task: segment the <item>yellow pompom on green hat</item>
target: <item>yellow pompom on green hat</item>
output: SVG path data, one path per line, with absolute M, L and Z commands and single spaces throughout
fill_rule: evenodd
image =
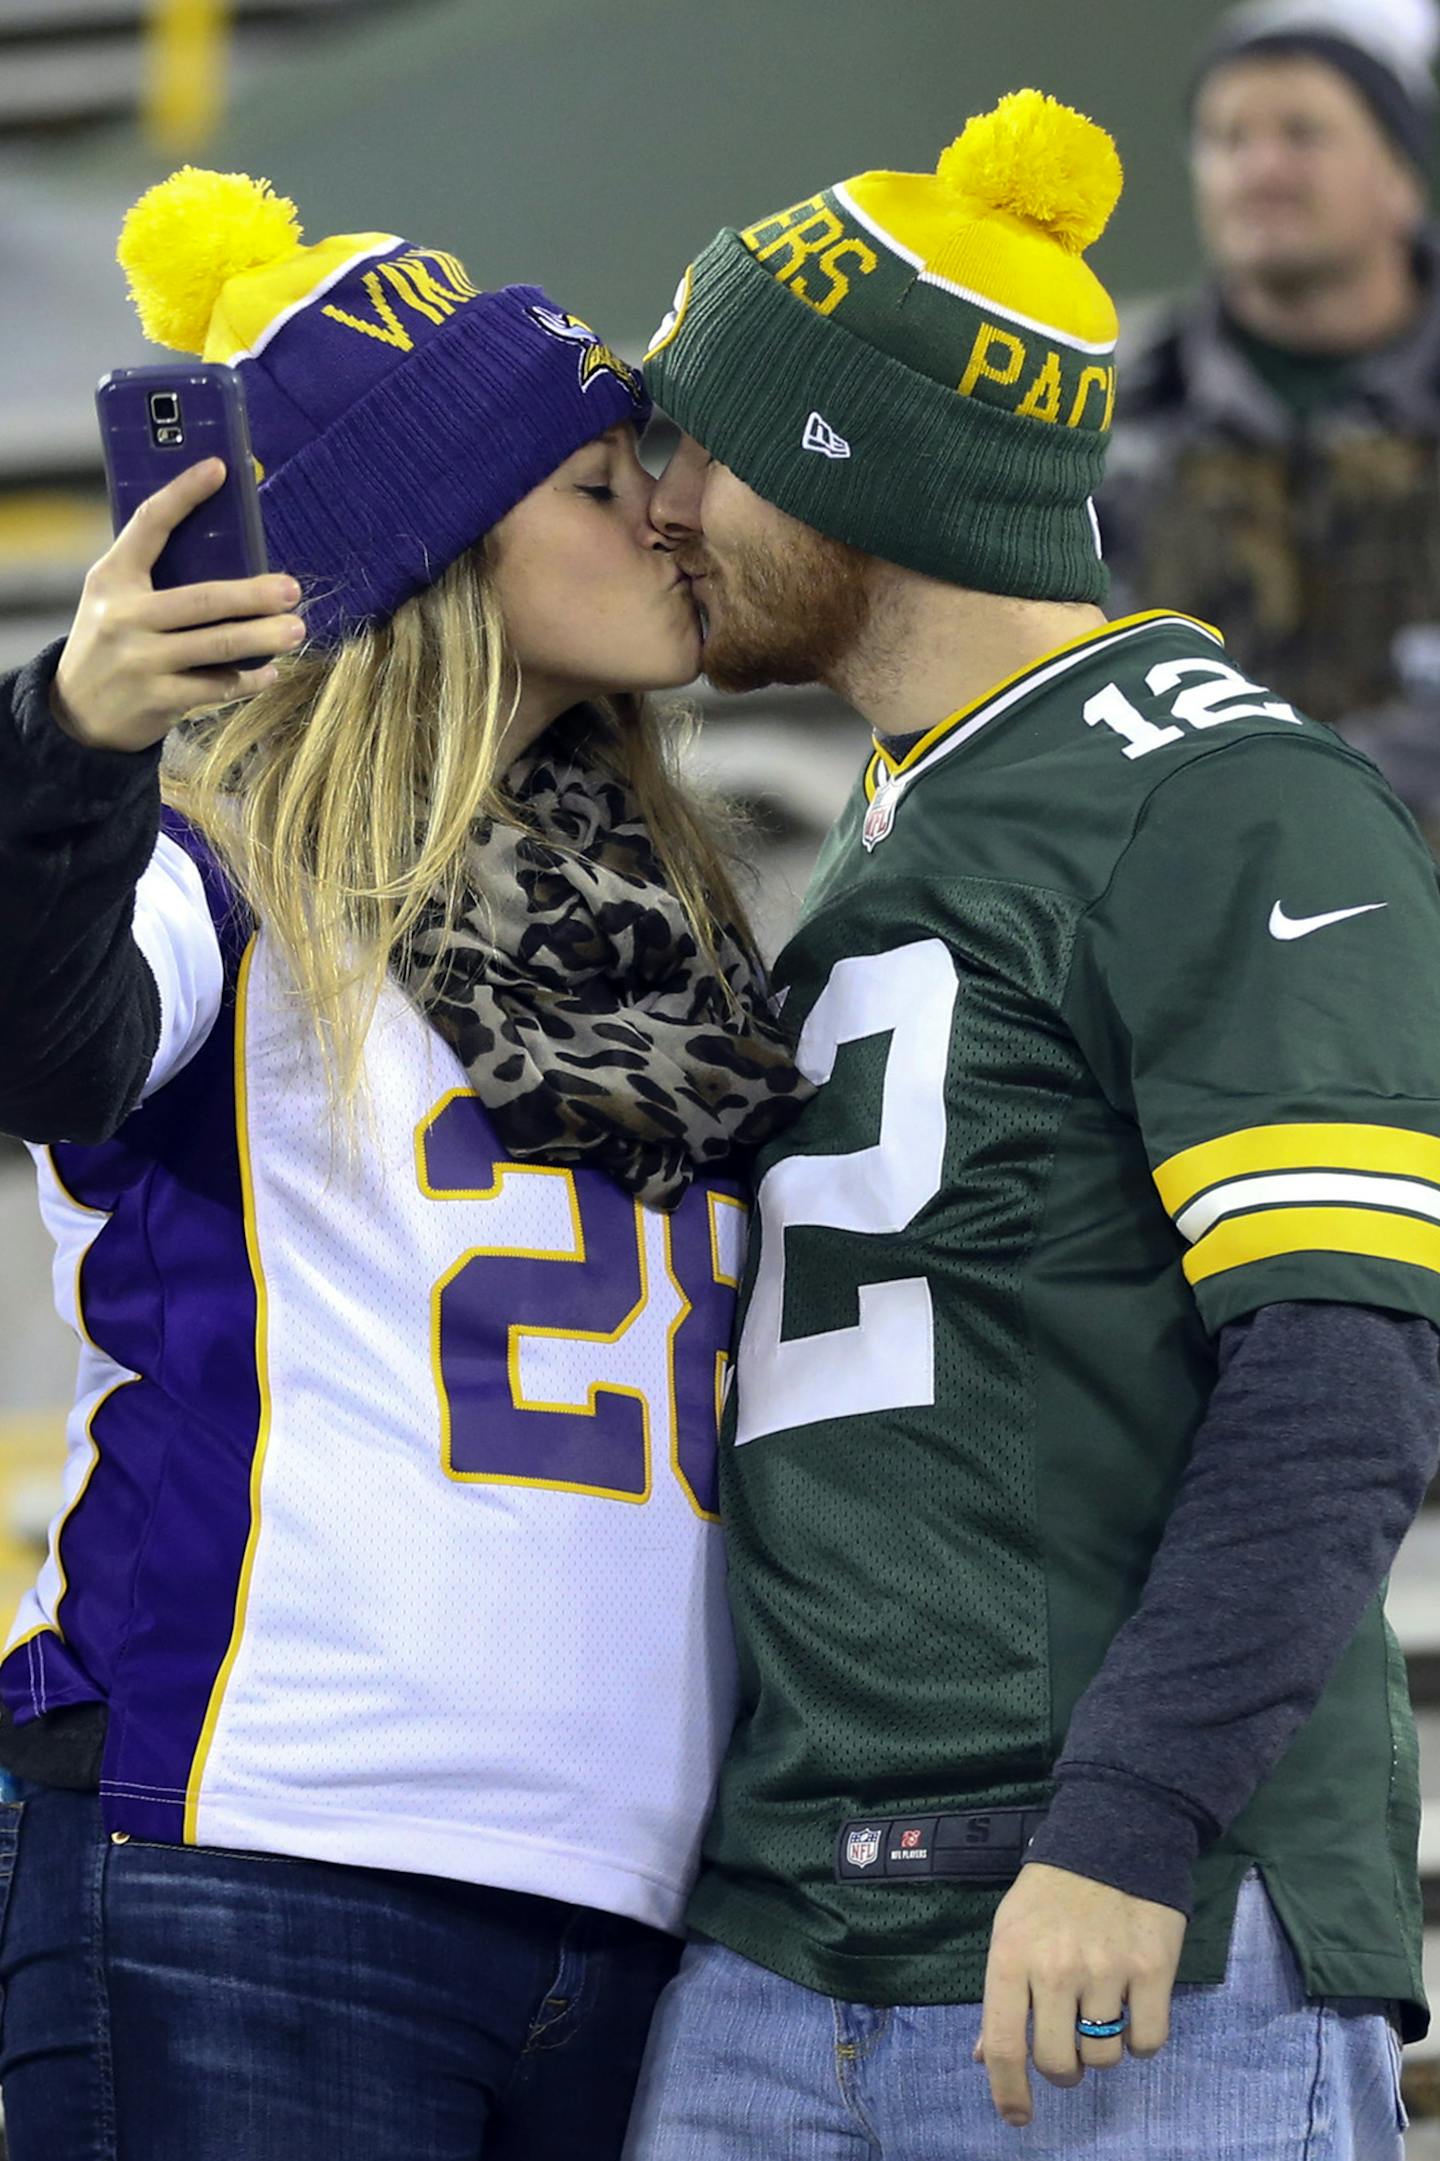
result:
M 1019 90 L 967 124 L 929 173 L 864 172 L 744 228 L 724 230 L 687 271 L 644 363 L 651 392 L 673 419 L 765 497 L 816 528 L 877 556 L 974 588 L 1038 598 L 1100 599 L 1106 586 L 1092 505 L 1114 409 L 1117 318 L 1111 297 L 1084 257 L 1117 204 L 1124 178 L 1114 140 L 1094 122 L 1037 90 Z

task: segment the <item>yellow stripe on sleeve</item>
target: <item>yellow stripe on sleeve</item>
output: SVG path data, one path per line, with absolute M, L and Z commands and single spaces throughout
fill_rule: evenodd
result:
M 1360 1123 L 1330 1124 L 1291 1123 L 1243 1129 L 1186 1149 L 1159 1165 L 1152 1174 L 1163 1205 L 1174 1216 L 1202 1190 L 1241 1176 L 1294 1169 L 1371 1171 L 1428 1180 L 1440 1187 L 1440 1138 L 1413 1129 Z
M 1440 1272 L 1440 1226 L 1408 1216 L 1372 1209 L 1303 1207 L 1262 1211 L 1225 1220 L 1199 1241 L 1186 1256 L 1182 1266 L 1192 1286 L 1229 1269 L 1287 1254 L 1320 1251 L 1397 1261 Z

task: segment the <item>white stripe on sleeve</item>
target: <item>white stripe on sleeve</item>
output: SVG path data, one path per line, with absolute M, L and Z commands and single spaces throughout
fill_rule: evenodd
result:
M 1313 1171 L 1252 1176 L 1224 1183 L 1201 1195 L 1175 1218 L 1176 1227 L 1191 1244 L 1201 1238 L 1223 1218 L 1257 1208 L 1280 1206 L 1368 1206 L 1440 1219 L 1440 1189 L 1419 1180 L 1354 1173 Z
M 132 934 L 157 981 L 161 1006 L 160 1042 L 141 1099 L 153 1094 L 186 1065 L 205 1041 L 219 1014 L 224 978 L 222 955 L 197 867 L 181 847 L 163 833 L 137 888 Z

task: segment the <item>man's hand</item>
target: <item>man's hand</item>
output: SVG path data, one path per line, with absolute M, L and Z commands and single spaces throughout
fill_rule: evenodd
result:
M 90 570 L 51 691 L 52 711 L 64 730 L 89 746 L 135 751 L 153 744 L 194 707 L 249 694 L 274 678 L 274 669 L 245 672 L 235 662 L 272 659 L 304 642 L 304 621 L 289 612 L 301 595 L 295 580 L 275 575 L 155 591 L 149 574 L 175 527 L 223 484 L 225 468 L 216 458 L 187 469 L 141 504 L 109 550 Z
M 1170 1999 L 1187 1919 L 1171 1907 L 1136 1898 L 1088 1878 L 1036 1862 L 1024 1867 L 996 1913 L 987 1965 L 981 2035 L 974 2055 L 985 2065 L 995 2106 L 1005 2122 L 1022 2127 L 1032 2116 L 1027 2054 L 1043 2077 L 1064 2088 L 1080 2083 L 1086 2068 L 1106 2069 L 1121 2061 L 1125 2048 L 1138 2057 L 1153 2056 L 1168 2036 Z M 1107 2023 L 1129 2006 L 1127 2033 L 1110 2040 L 1082 2040 L 1074 2031 L 1078 2017 Z M 1027 2020 L 1033 2016 L 1033 2036 L 1027 2052 Z

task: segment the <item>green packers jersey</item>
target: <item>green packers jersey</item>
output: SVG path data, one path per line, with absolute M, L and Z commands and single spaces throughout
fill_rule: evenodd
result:
M 1174 614 L 1118 622 L 1050 657 L 930 733 L 898 764 L 879 751 L 826 847 L 777 982 L 816 1096 L 762 1162 L 720 1479 L 744 1697 L 689 1918 L 699 1931 L 812 1988 L 878 2005 L 977 1999 L 1000 1886 L 939 1879 L 865 1880 L 878 1840 L 862 1829 L 839 1865 L 847 1823 L 1044 1806 L 1072 1710 L 1139 1597 L 1216 1376 L 1215 1331 L 1274 1300 L 1350 1301 L 1440 1319 L 1440 900 L 1431 863 L 1406 815 L 1369 763 L 1231 666 L 1214 631 Z M 1420 2007 L 1415 1746 L 1401 1663 L 1377 1599 L 1313 1715 L 1238 1821 L 1200 1860 L 1181 1979 L 1221 1980 L 1238 1881 L 1258 1860 L 1314 1993 L 1402 1998 Z

